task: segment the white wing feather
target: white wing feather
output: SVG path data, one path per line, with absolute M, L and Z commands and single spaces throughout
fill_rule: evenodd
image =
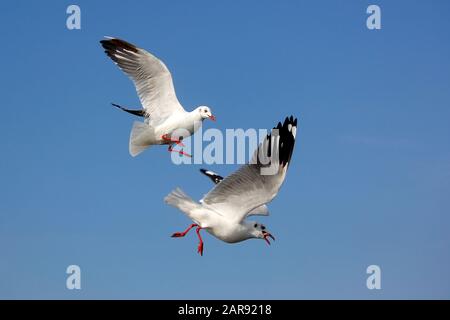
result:
M 275 197 L 285 178 L 288 166 L 292 153 L 295 142 L 295 137 L 297 120 L 291 117 L 286 119 L 283 125 L 279 124 L 265 140 L 260 144 L 254 155 L 254 161 L 250 164 L 245 165 L 216 185 L 203 199 L 202 204 L 226 216 L 231 220 L 236 221 L 241 221 L 254 209 L 269 202 Z M 271 166 L 277 168 L 275 174 L 271 175 L 262 175 L 260 170 Z M 261 155 L 269 155 L 270 162 L 264 165 L 259 161 Z M 279 139 L 276 139 L 275 129 Z M 270 147 L 274 144 L 274 148 Z
M 122 70 L 131 78 L 135 85 L 139 98 L 147 116 L 151 117 L 152 121 L 158 122 L 177 112 L 186 112 L 177 99 L 171 74 L 163 62 L 150 53 L 127 42 L 116 38 L 107 38 L 109 39 L 100 41 L 106 53 L 116 64 Z
M 200 169 L 200 170 L 205 176 L 209 177 L 214 184 L 217 184 L 221 182 L 224 178 L 215 172 L 208 170 L 204 169 Z M 248 212 L 247 216 L 255 215 L 264 216 L 268 216 L 269 214 L 269 210 L 267 206 L 266 205 L 262 205 Z M 202 199 L 198 202 L 203 203 L 203 199 Z

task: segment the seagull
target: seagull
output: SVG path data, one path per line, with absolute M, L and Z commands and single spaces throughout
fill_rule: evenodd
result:
M 179 102 L 176 96 L 171 73 L 163 62 L 147 51 L 123 40 L 116 38 L 107 37 L 100 42 L 106 53 L 121 70 L 131 78 L 136 88 L 143 110 L 124 110 L 125 108 L 115 105 L 127 112 L 145 117 L 144 122 L 135 121 L 130 134 L 129 149 L 131 156 L 136 156 L 152 145 L 169 145 L 168 152 L 177 152 L 183 155 L 190 156 L 189 154 L 173 149 L 174 144 L 183 147 L 182 139 L 195 133 L 204 119 L 217 120 L 208 106 L 200 106 L 190 112 L 186 111 Z M 178 136 L 176 131 L 183 129 L 184 136 Z
M 235 243 L 250 239 L 263 239 L 270 245 L 269 238 L 276 240 L 265 226 L 259 222 L 245 220 L 248 216 L 252 214 L 253 210 L 271 201 L 277 194 L 285 178 L 294 147 L 297 128 L 297 119 L 292 116 L 285 119 L 284 123 L 279 122 L 259 145 L 253 156 L 251 161 L 224 179 L 217 178 L 218 183 L 198 202 L 194 201 L 179 188 L 175 189 L 163 199 L 166 203 L 177 208 L 187 215 L 194 222 L 185 231 L 173 233 L 172 237 L 184 237 L 193 227 L 196 231 L 199 241 L 197 252 L 202 256 L 204 246 L 200 231 L 204 229 L 213 236 L 227 243 Z M 215 176 L 211 171 L 208 176 Z

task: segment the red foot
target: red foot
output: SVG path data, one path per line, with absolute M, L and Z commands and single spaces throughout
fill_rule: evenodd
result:
M 198 227 L 198 225 L 196 224 L 191 224 L 185 231 L 181 232 L 177 232 L 173 233 L 171 237 L 183 237 L 194 227 Z
M 189 157 L 191 157 L 193 156 L 189 154 L 184 152 L 182 149 L 180 152 L 179 150 L 179 154 L 182 155 Z
M 184 233 L 177 232 L 173 233 L 171 237 L 184 237 L 185 235 L 185 233 Z
M 163 134 L 165 135 L 161 136 L 162 139 L 169 142 L 172 142 L 182 147 L 184 147 L 184 144 L 180 141 L 182 140 L 177 140 L 169 138 L 167 134 Z
M 202 256 L 203 254 L 203 243 L 200 233 L 199 233 L 202 228 L 198 226 L 196 230 L 196 232 L 200 242 L 199 243 L 197 252 Z
M 197 251 L 202 257 L 203 253 L 203 243 L 199 243 L 198 247 L 198 251 Z
M 173 146 L 169 146 L 168 151 L 171 152 L 176 152 L 180 154 L 181 155 L 182 155 L 189 157 L 193 157 L 190 154 L 186 153 L 182 150 L 181 151 L 179 150 L 175 150 L 171 147 Z
M 200 234 L 200 231 L 202 228 L 196 224 L 191 224 L 185 231 L 181 232 L 177 232 L 173 233 L 171 237 L 176 237 L 174 238 L 180 237 L 184 237 L 192 228 L 197 227 L 196 232 L 199 239 L 199 243 L 197 251 L 202 257 L 203 253 L 203 243 L 202 238 Z

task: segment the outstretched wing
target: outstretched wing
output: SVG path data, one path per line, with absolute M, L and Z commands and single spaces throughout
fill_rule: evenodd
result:
M 241 221 L 254 209 L 269 202 L 275 197 L 285 178 L 287 170 L 292 154 L 295 143 L 295 139 L 297 127 L 297 120 L 292 117 L 286 118 L 283 124 L 279 123 L 259 146 L 255 152 L 252 161 L 248 164 L 243 166 L 218 184 L 203 198 L 203 204 L 207 206 L 234 221 Z
M 200 169 L 201 172 L 208 177 L 216 184 L 220 183 L 224 178 L 216 173 L 210 170 L 202 169 Z M 269 215 L 269 211 L 266 205 L 262 205 L 254 209 L 247 214 L 247 216 L 254 215 L 260 215 L 267 216 Z M 203 198 L 202 200 L 199 202 L 203 202 Z
M 159 121 L 176 112 L 186 112 L 180 104 L 176 96 L 173 84 L 172 77 L 170 72 L 163 62 L 153 55 L 145 50 L 137 47 L 123 40 L 115 38 L 108 38 L 100 41 L 106 53 L 115 63 L 123 71 L 131 78 L 135 86 L 142 105 L 147 116 L 151 116 L 153 121 Z

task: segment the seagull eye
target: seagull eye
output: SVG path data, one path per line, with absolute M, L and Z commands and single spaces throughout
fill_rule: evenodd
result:
M 254 224 L 254 228 L 257 228 L 258 225 L 256 224 Z
M 204 110 L 205 114 L 207 111 L 208 110 Z

